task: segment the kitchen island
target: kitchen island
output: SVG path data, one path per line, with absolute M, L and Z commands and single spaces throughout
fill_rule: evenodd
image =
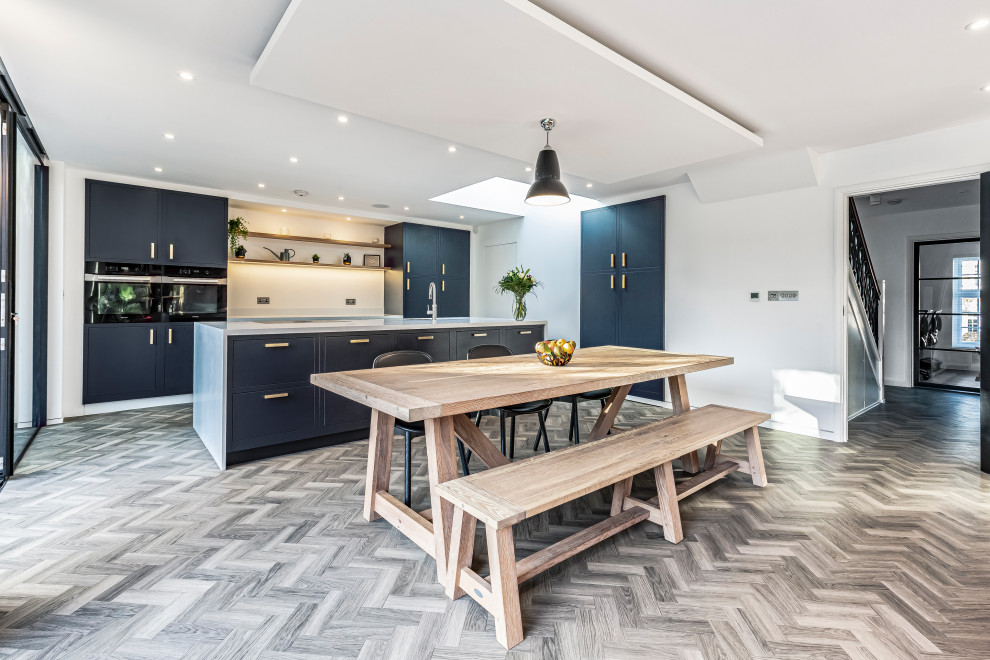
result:
M 505 344 L 515 353 L 533 352 L 535 343 L 545 338 L 546 322 L 471 317 L 428 319 L 377 317 L 336 319 L 263 319 L 196 323 L 194 343 L 194 428 L 221 470 L 233 464 L 366 438 L 371 412 L 368 407 L 311 385 L 310 374 L 371 368 L 375 356 L 394 350 L 418 350 L 430 354 L 436 363 L 464 359 L 470 347 L 485 344 Z

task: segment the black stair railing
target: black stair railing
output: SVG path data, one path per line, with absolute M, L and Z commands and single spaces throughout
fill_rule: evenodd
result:
M 867 318 L 875 341 L 879 346 L 879 316 L 881 293 L 878 279 L 874 270 L 854 200 L 849 198 L 849 257 L 851 269 L 867 314 Z

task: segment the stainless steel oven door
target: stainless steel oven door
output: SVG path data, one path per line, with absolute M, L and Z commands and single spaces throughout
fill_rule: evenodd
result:
M 163 278 L 163 310 L 168 322 L 225 320 L 227 308 L 226 289 L 227 279 L 170 277 Z
M 85 274 L 85 323 L 112 323 L 157 322 L 162 321 L 161 306 L 161 278 L 156 276 Z

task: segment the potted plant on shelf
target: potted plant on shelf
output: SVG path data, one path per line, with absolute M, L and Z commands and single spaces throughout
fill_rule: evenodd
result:
M 536 280 L 529 270 L 519 266 L 507 272 L 494 287 L 495 291 L 500 294 L 509 293 L 513 295 L 512 315 L 515 321 L 521 321 L 525 319 L 527 311 L 525 296 L 535 288 L 543 284 Z
M 246 249 L 241 242 L 241 239 L 246 238 L 248 234 L 247 223 L 243 217 L 239 216 L 228 220 L 228 236 L 231 253 L 238 259 L 244 259 L 246 255 Z
M 346 265 L 351 265 L 352 261 L 349 252 L 345 252 L 343 256 L 343 264 Z
M 319 255 L 314 253 L 312 256 L 312 261 L 314 264 L 318 264 L 320 259 Z

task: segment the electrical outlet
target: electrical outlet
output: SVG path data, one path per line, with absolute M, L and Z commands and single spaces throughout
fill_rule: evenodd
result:
M 777 291 L 768 291 L 767 301 L 788 301 L 793 302 L 799 300 L 799 296 L 798 291 L 792 291 L 781 290 Z
M 345 304 L 349 306 L 356 305 L 356 299 L 351 298 L 347 298 L 346 300 L 345 298 Z
M 257 304 L 270 304 L 270 298 L 268 297 L 257 297 Z

